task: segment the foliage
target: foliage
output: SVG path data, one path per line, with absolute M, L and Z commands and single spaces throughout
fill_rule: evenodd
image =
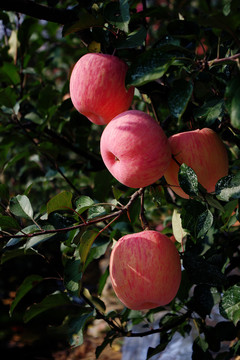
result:
M 160 343 L 155 349 L 149 348 L 148 359 L 164 349 L 176 331 L 186 336 L 193 327 L 198 333 L 193 344 L 193 359 L 229 359 L 239 355 L 240 285 L 239 267 L 240 251 L 239 211 L 240 185 L 239 175 L 240 121 L 239 93 L 240 89 L 240 33 L 239 0 L 156 1 L 69 1 L 38 1 L 39 5 L 49 5 L 39 14 L 40 20 L 26 10 L 27 15 L 15 11 L 2 1 L 0 16 L 1 21 L 0 96 L 0 154 L 1 181 L 0 188 L 1 273 L 0 289 L 3 300 L 15 292 L 8 317 L 6 306 L 1 305 L 4 314 L 1 321 L 1 343 L 12 337 L 12 324 L 24 324 L 35 333 L 46 332 L 51 341 L 68 337 L 70 346 L 80 345 L 84 340 L 84 330 L 93 319 L 100 318 L 105 320 L 109 330 L 103 343 L 97 350 L 96 357 L 118 337 L 148 335 L 155 332 L 160 332 Z M 196 174 L 184 164 L 179 173 L 180 184 L 190 196 L 189 201 L 173 195 L 163 178 L 145 189 L 129 189 L 117 182 L 106 170 L 99 154 L 99 141 L 103 128 L 91 123 L 73 108 L 69 95 L 69 77 L 74 63 L 85 53 L 94 50 L 117 55 L 129 64 L 125 86 L 135 85 L 136 89 L 132 107 L 149 113 L 158 119 L 167 136 L 190 129 L 210 127 L 224 140 L 229 155 L 229 175 L 217 182 L 215 193 L 206 194 L 198 183 Z M 134 312 L 124 308 L 108 312 L 101 296 L 108 277 L 108 269 L 93 282 L 86 279 L 90 267 L 108 254 L 114 242 L 127 233 L 141 231 L 146 224 L 153 229 L 162 223 L 165 233 L 170 236 L 174 233 L 170 222 L 174 214 L 173 226 L 182 227 L 183 239 L 178 237 L 177 246 L 182 258 L 183 275 L 180 289 L 174 301 L 166 307 L 144 312 Z M 132 331 L 132 325 L 142 321 L 149 324 L 162 309 L 169 313 L 160 320 L 158 329 L 145 328 L 139 335 Z M 50 6 L 54 12 L 69 10 L 66 22 L 48 21 L 47 12 Z M 209 322 L 213 309 L 218 309 L 225 320 L 214 324 Z M 227 341 L 228 345 L 223 351 L 222 344 Z M 180 216 L 176 223 L 176 211 Z

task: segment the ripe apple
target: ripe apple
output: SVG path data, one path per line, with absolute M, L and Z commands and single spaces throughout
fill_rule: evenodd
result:
M 106 126 L 102 134 L 100 142 L 100 149 L 102 158 L 107 168 L 116 179 L 123 184 L 129 187 L 135 188 L 147 186 L 153 183 L 162 177 L 170 162 L 171 158 L 171 152 L 167 137 L 161 127 L 150 115 L 138 110 L 129 110 L 118 115 Z
M 228 174 L 228 158 L 227 151 L 224 144 L 217 134 L 211 128 L 202 128 L 204 129 L 184 132 L 175 134 L 169 138 L 173 158 L 164 175 L 167 182 L 175 193 L 184 198 L 190 198 L 179 186 L 178 178 L 179 164 L 185 163 L 194 170 L 198 178 L 198 182 L 210 193 L 215 191 L 215 186 L 218 180 Z
M 181 279 L 181 266 L 179 254 L 173 242 L 165 235 L 153 230 L 146 230 L 141 232 L 126 235 L 119 239 L 114 247 L 110 256 L 110 277 L 114 291 L 121 302 L 127 307 L 133 310 L 143 310 L 150 309 L 170 303 L 176 295 L 180 285 Z
M 128 110 L 132 102 L 134 93 L 134 87 L 130 87 L 127 91 L 125 87 L 125 78 L 128 67 L 126 63 L 117 57 L 112 55 L 96 53 L 88 53 L 81 57 L 75 65 L 70 77 L 70 94 L 73 105 L 77 110 L 95 124 L 101 125 L 105 125 L 121 112 Z

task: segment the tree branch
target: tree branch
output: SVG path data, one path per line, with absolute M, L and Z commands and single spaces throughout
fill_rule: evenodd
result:
M 13 238 L 30 238 L 41 235 L 72 231 L 79 228 L 88 226 L 104 221 L 118 217 L 127 212 L 130 207 L 135 200 L 136 199 L 143 193 L 144 189 L 145 188 L 140 188 L 132 195 L 128 203 L 119 210 L 115 211 L 110 214 L 85 222 L 82 223 L 77 225 L 64 228 L 56 229 L 43 230 L 23 235 L 22 234 L 10 235 L 4 235 L 0 236 L 0 238 L 6 238 L 4 239 Z
M 208 66 L 210 66 L 220 63 L 228 61 L 235 61 L 240 58 L 240 53 L 238 53 L 234 55 L 228 57 L 222 58 L 219 59 L 219 58 L 212 60 L 211 59 L 208 63 Z
M 83 291 L 81 291 L 81 296 L 84 300 L 90 307 L 96 311 L 98 317 L 102 319 L 106 322 L 107 322 L 110 327 L 118 333 L 120 337 L 124 336 L 129 337 L 143 337 L 157 333 L 159 333 L 170 330 L 179 326 L 185 322 L 185 321 L 191 317 L 192 311 L 190 309 L 180 316 L 178 317 L 174 323 L 166 324 L 158 328 L 140 332 L 127 331 L 113 322 L 112 319 L 108 319 L 102 312 L 100 312 L 92 302 L 92 301 L 85 296 Z
M 74 10 L 64 9 L 55 8 L 39 4 L 31 0 L 1 0 L 0 7 L 1 10 L 10 11 L 21 13 L 32 17 L 49 21 L 61 24 L 65 24 L 71 22 L 77 21 L 77 15 Z

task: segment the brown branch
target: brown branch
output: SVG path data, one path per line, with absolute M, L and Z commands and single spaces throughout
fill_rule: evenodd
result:
M 31 0 L 1 0 L 0 6 L 0 10 L 11 11 L 28 15 L 32 17 L 49 21 L 61 24 L 65 24 L 71 22 L 77 21 L 77 16 L 76 11 L 67 9 L 63 9 L 55 8 L 39 4 Z
M 101 222 L 118 217 L 127 212 L 130 207 L 135 200 L 140 196 L 144 190 L 144 188 L 140 188 L 132 195 L 128 203 L 119 210 L 113 212 L 113 213 L 88 221 L 85 222 L 77 225 L 64 228 L 44 230 L 36 232 L 30 234 L 26 234 L 23 236 L 22 234 L 18 234 L 9 236 L 5 235 L 1 237 L 3 238 L 22 238 L 27 237 L 25 238 L 30 238 L 41 235 L 51 234 L 55 233 L 66 232 L 81 228 L 81 227 L 85 227 Z
M 81 291 L 81 296 L 84 300 L 91 308 L 95 310 L 98 317 L 99 318 L 103 319 L 110 327 L 118 333 L 120 337 L 124 336 L 129 337 L 142 337 L 170 330 L 173 328 L 175 328 L 185 322 L 185 321 L 191 317 L 192 311 L 193 310 L 189 310 L 185 313 L 178 317 L 174 323 L 167 324 L 160 327 L 156 329 L 153 329 L 141 332 L 137 332 L 127 331 L 125 330 L 121 327 L 115 324 L 112 320 L 107 318 L 103 313 L 99 311 L 89 298 L 85 296 L 83 291 Z
M 227 57 L 219 59 L 218 58 L 210 61 L 208 62 L 208 66 L 210 66 L 220 63 L 228 61 L 236 61 L 239 57 L 240 59 L 240 53 L 236 54 L 232 56 Z

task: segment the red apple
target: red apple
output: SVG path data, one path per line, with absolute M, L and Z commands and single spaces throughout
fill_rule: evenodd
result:
M 138 110 L 130 110 L 120 114 L 111 121 L 105 128 L 101 137 L 100 144 L 101 156 L 107 168 L 116 179 L 123 184 L 129 187 L 135 188 L 148 186 L 161 178 L 169 165 L 171 158 L 170 148 L 167 137 L 161 127 L 150 115 Z
M 73 105 L 77 110 L 95 124 L 102 125 L 106 124 L 110 121 L 117 115 L 122 112 L 128 110 L 132 102 L 134 93 L 134 87 L 130 87 L 128 91 L 125 87 L 125 78 L 128 67 L 126 63 L 117 57 L 112 55 L 96 53 L 88 53 L 81 57 L 75 65 L 70 77 L 70 94 Z
M 110 256 L 110 276 L 113 288 L 120 301 L 127 307 L 134 310 L 143 310 L 150 309 L 170 303 L 176 295 L 181 281 L 181 267 L 179 254 L 173 242 L 167 236 L 152 230 L 146 230 L 141 232 L 126 235 L 117 241 Z
M 198 182 L 210 193 L 215 191 L 215 186 L 218 180 L 228 174 L 228 158 L 227 151 L 224 144 L 217 134 L 211 129 L 205 128 L 200 130 L 196 130 L 179 133 L 174 135 L 169 138 L 172 154 L 174 158 L 171 161 L 170 165 L 164 175 L 167 182 L 175 193 L 184 198 L 190 198 L 179 186 L 178 178 L 179 164 L 185 163 L 194 170 L 198 178 Z
M 208 50 L 208 45 L 206 44 L 206 40 L 205 38 L 201 38 L 200 42 L 197 46 L 195 52 L 197 55 L 201 56 L 206 55 L 206 53 Z

